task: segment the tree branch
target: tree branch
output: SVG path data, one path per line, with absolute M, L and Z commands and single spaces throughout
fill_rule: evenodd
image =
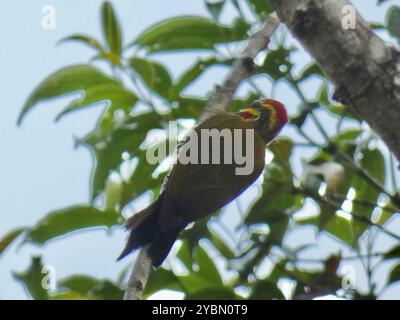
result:
M 124 300 L 140 300 L 142 297 L 144 289 L 147 283 L 149 277 L 152 270 L 152 262 L 151 258 L 148 254 L 148 247 L 144 247 L 140 252 L 136 260 L 130 276 L 126 290 L 125 289 Z
M 240 58 L 235 61 L 231 70 L 221 86 L 217 85 L 215 93 L 211 95 L 207 103 L 206 108 L 219 108 L 227 110 L 231 103 L 235 92 L 242 80 L 248 78 L 253 71 L 255 57 L 262 51 L 266 49 L 269 43 L 271 35 L 273 34 L 279 23 L 279 20 L 272 16 L 268 16 L 264 27 L 249 38 L 248 44 L 242 53 Z
M 249 77 L 253 70 L 255 57 L 262 51 L 267 48 L 271 36 L 280 22 L 274 16 L 268 16 L 265 24 L 263 28 L 249 38 L 248 44 L 241 55 L 241 57 L 235 61 L 234 65 L 221 86 L 217 86 L 215 92 L 210 97 L 202 116 L 206 115 L 207 111 L 216 108 L 227 110 L 233 98 L 235 92 L 242 80 Z M 144 289 L 152 269 L 152 262 L 147 252 L 148 247 L 144 247 L 141 251 L 136 261 L 129 279 L 123 300 L 141 300 Z
M 368 28 L 367 24 L 348 0 L 296 0 L 270 0 L 271 4 L 277 12 L 280 18 L 295 36 L 316 60 L 336 86 L 335 99 L 352 108 L 378 133 L 400 162 L 400 132 L 397 128 L 400 121 L 400 52 L 386 43 Z M 342 23 L 348 16 L 349 9 L 356 13 L 356 29 L 344 29 Z

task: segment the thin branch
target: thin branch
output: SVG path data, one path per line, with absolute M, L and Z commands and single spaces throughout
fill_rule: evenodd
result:
M 382 232 L 391 237 L 399 241 L 400 241 L 400 235 L 398 235 L 385 228 L 384 226 L 377 224 L 372 221 L 367 217 L 361 213 L 350 211 L 344 210 L 340 204 L 327 198 L 323 197 L 316 192 L 308 189 L 303 189 L 295 187 L 287 187 L 286 185 L 287 190 L 291 192 L 305 195 L 311 197 L 318 202 L 326 204 L 332 208 L 338 211 L 339 210 L 347 213 L 351 215 L 354 219 L 367 225 L 371 227 L 374 227 L 378 229 Z M 278 183 L 277 181 L 274 182 Z
M 254 67 L 254 59 L 259 53 L 267 48 L 271 36 L 279 24 L 279 20 L 272 16 L 268 16 L 265 25 L 261 30 L 250 37 L 249 41 L 240 58 L 236 60 L 231 70 L 221 86 L 217 86 L 215 92 L 208 100 L 203 116 L 209 111 L 216 108 L 227 110 L 231 103 L 235 92 L 242 81 L 250 76 Z M 124 297 L 125 300 L 137 300 L 142 298 L 144 289 L 150 274 L 153 268 L 151 259 L 148 253 L 148 247 L 144 247 L 135 262 L 127 287 Z
M 338 194 L 333 194 L 331 195 L 334 199 L 343 201 L 348 200 L 349 200 L 354 203 L 371 209 L 378 208 L 384 211 L 395 214 L 396 213 L 400 210 L 390 206 L 380 205 L 379 203 L 363 199 L 348 199 L 347 196 L 342 195 Z
M 235 63 L 221 86 L 217 86 L 214 94 L 209 99 L 206 106 L 206 110 L 216 108 L 227 110 L 231 103 L 235 92 L 242 81 L 250 76 L 253 71 L 255 58 L 259 53 L 267 48 L 271 36 L 275 30 L 279 22 L 274 16 L 268 16 L 266 23 L 262 29 L 251 36 L 248 43 L 241 56 Z
M 152 262 L 151 258 L 148 253 L 148 247 L 144 247 L 140 252 L 136 260 L 132 270 L 124 296 L 124 300 L 141 300 L 142 298 L 144 289 L 146 285 L 151 272 L 153 268 L 152 266 Z

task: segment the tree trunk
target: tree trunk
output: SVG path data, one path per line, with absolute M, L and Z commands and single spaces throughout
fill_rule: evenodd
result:
M 270 4 L 273 6 L 281 20 L 316 60 L 336 87 L 335 98 L 358 113 L 381 137 L 400 162 L 400 52 L 386 43 L 373 32 L 348 0 L 269 0 Z M 349 17 L 349 12 L 354 12 L 356 21 L 355 29 L 347 29 L 343 27 Z

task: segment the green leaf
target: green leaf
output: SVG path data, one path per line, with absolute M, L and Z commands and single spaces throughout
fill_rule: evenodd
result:
M 80 98 L 74 101 L 65 109 L 57 116 L 56 120 L 58 120 L 68 113 L 87 107 L 94 104 L 106 101 L 108 102 L 108 108 L 113 111 L 121 109 L 128 113 L 132 107 L 137 101 L 137 97 L 129 90 L 125 88 L 118 83 L 106 83 L 104 84 L 95 85 L 85 90 L 84 95 Z
M 397 264 L 396 266 L 392 268 L 389 274 L 389 277 L 388 284 L 392 284 L 396 282 L 400 281 L 400 264 Z
M 256 73 L 265 73 L 271 77 L 272 79 L 276 81 L 290 74 L 293 65 L 290 60 L 290 55 L 293 49 L 281 46 L 276 49 L 269 50 L 266 58 L 262 66 L 256 69 Z
M 208 237 L 208 227 L 207 225 L 210 218 L 209 216 L 201 219 L 196 222 L 193 227 L 190 228 L 183 231 L 180 235 L 180 239 L 185 240 L 185 243 L 187 243 L 189 249 L 193 256 L 194 256 L 194 249 L 197 248 L 200 239 Z
M 122 49 L 122 38 L 120 26 L 114 11 L 112 5 L 109 1 L 103 2 L 102 11 L 102 26 L 104 38 L 106 39 L 109 49 L 112 52 L 118 56 L 120 56 Z
M 224 5 L 225 5 L 226 0 L 215 1 L 211 2 L 206 0 L 205 2 L 207 10 L 211 14 L 212 18 L 216 21 L 218 21 L 220 15 Z
M 309 78 L 310 77 L 314 75 L 317 75 L 321 77 L 325 77 L 323 72 L 322 70 L 317 63 L 313 62 L 307 66 L 302 70 L 300 74 L 296 79 L 297 82 L 299 82 Z
M 264 180 L 262 188 L 262 194 L 256 202 L 251 207 L 245 220 L 247 225 L 262 223 L 277 223 L 271 229 L 283 231 L 282 230 L 288 220 L 286 213 L 285 215 L 286 210 L 292 210 L 301 204 L 301 196 L 297 195 L 290 191 L 286 191 L 283 186 L 285 183 L 286 187 L 292 187 L 292 173 L 289 159 L 292 151 L 293 143 L 287 139 L 278 139 L 269 145 L 269 150 L 273 152 L 274 158 L 272 162 L 266 165 L 264 173 Z M 275 190 L 281 190 L 278 192 Z M 277 240 L 281 237 L 279 236 Z
M 168 100 L 169 98 L 169 91 L 172 85 L 171 77 L 169 73 L 165 67 L 161 64 L 155 61 L 144 59 L 137 57 L 133 57 L 128 61 L 131 67 L 140 77 L 147 86 L 156 93 L 162 97 Z
M 360 161 L 361 167 L 384 186 L 386 171 L 385 160 L 379 149 L 371 149 L 363 148 L 360 153 L 362 157 Z M 356 191 L 355 201 L 358 200 L 367 200 L 370 202 L 377 202 L 380 192 L 378 191 L 361 177 L 355 176 L 352 184 Z M 374 208 L 369 208 L 361 204 L 354 202 L 352 211 L 359 215 L 362 215 L 370 219 L 373 213 Z M 368 224 L 356 221 L 353 224 L 353 232 L 356 239 L 363 234 L 364 231 L 368 228 Z
M 354 242 L 356 240 L 352 227 L 353 226 L 352 221 L 351 221 L 347 219 L 342 216 L 336 214 L 330 219 L 329 220 L 325 227 L 325 231 L 332 235 L 338 239 L 351 246 Z
M 58 292 L 50 295 L 49 298 L 51 300 L 87 300 L 87 297 L 79 293 L 71 291 L 67 291 L 65 292 Z
M 316 102 L 318 106 L 318 103 L 322 105 L 328 109 L 330 113 L 336 116 L 343 118 L 348 118 L 354 120 L 358 122 L 361 122 L 362 120 L 359 115 L 355 113 L 352 109 L 344 105 L 340 104 L 335 104 L 331 103 L 331 102 L 328 95 L 328 84 L 329 83 L 325 82 L 321 85 L 321 87 L 318 94 Z
M 204 109 L 205 104 L 208 103 L 206 99 L 194 97 L 182 96 L 183 97 L 178 97 L 176 101 L 177 105 L 170 109 L 175 119 L 182 118 L 188 119 L 186 118 L 198 119 Z
M 103 280 L 96 286 L 90 291 L 88 295 L 94 299 L 103 300 L 122 300 L 124 292 L 123 290 L 110 281 L 108 280 Z
M 255 284 L 251 295 L 250 295 L 248 299 L 251 300 L 270 300 L 274 299 L 285 300 L 285 297 L 282 292 L 277 286 L 276 284 L 271 281 L 267 279 L 265 280 L 258 280 Z
M 104 210 L 118 210 L 120 206 L 121 200 L 122 186 L 122 182 L 118 181 L 111 178 L 107 180 L 104 195 Z
M 183 276 L 179 276 L 180 282 L 186 293 L 193 292 L 216 286 L 223 287 L 223 283 L 220 275 L 213 261 L 206 252 L 201 246 L 197 246 L 195 251 L 194 260 L 197 266 L 197 268 L 192 269 L 189 261 L 190 257 L 190 251 L 191 247 L 187 246 L 186 249 L 185 255 L 180 254 L 179 258 L 184 262 L 186 266 L 191 272 L 187 275 Z
M 83 275 L 75 275 L 62 280 L 59 283 L 60 286 L 70 289 L 73 293 L 78 294 L 77 298 L 80 299 L 83 297 L 85 298 L 107 300 L 121 300 L 123 296 L 123 291 L 117 286 L 108 280 L 100 280 L 89 276 Z M 62 299 L 69 298 L 62 296 L 57 299 Z
M 27 112 L 31 110 L 34 105 L 40 101 L 78 91 L 84 91 L 94 86 L 98 86 L 104 84 L 118 84 L 118 82 L 103 73 L 94 67 L 87 65 L 77 65 L 64 68 L 54 73 L 44 80 L 30 95 L 23 107 L 18 120 L 18 124 L 20 124 Z
M 202 277 L 206 279 L 211 283 L 216 286 L 220 285 L 222 286 L 223 285 L 221 277 L 219 272 L 214 262 L 205 250 L 200 246 L 198 246 L 196 252 L 196 257 L 195 261 L 197 264 L 199 268 L 197 274 Z
M 93 227 L 106 227 L 110 228 L 118 223 L 118 214 L 113 211 L 108 211 L 104 212 L 96 208 L 89 206 L 76 206 L 65 209 L 51 212 L 40 221 L 32 228 L 28 230 L 26 237 L 26 241 L 32 241 L 38 244 L 43 244 L 50 240 L 67 234 L 71 232 Z
M 24 272 L 20 273 L 13 273 L 14 278 L 22 283 L 32 298 L 36 300 L 46 300 L 49 298 L 47 290 L 43 286 L 46 277 L 49 277 L 43 271 L 43 266 L 41 261 L 41 257 L 32 257 L 31 264 L 28 269 Z
M 389 31 L 392 36 L 397 38 L 400 42 L 400 7 L 398 6 L 393 6 L 388 10 L 386 18 L 387 27 Z
M 337 239 L 341 241 L 345 244 L 352 246 L 357 239 L 354 234 L 353 229 L 353 223 L 349 220 L 340 215 L 339 215 L 334 212 L 334 215 L 330 217 L 326 223 L 323 228 L 325 232 L 326 232 Z M 320 222 L 320 216 L 313 216 L 311 217 L 296 219 L 296 223 L 300 225 L 308 225 L 306 224 L 313 225 L 319 228 Z
M 118 170 L 119 166 L 122 162 L 122 155 L 125 151 L 132 157 L 137 156 L 140 151 L 139 147 L 145 139 L 150 129 L 157 128 L 162 128 L 161 123 L 162 118 L 157 112 L 146 112 L 130 116 L 124 123 L 124 124 L 113 130 L 105 137 L 102 132 L 97 130 L 88 136 L 84 141 L 85 145 L 89 147 L 93 154 L 96 160 L 92 175 L 92 188 L 91 195 L 93 200 L 104 190 L 107 179 L 110 173 L 114 170 Z M 149 175 L 144 179 L 143 183 L 148 181 Z M 123 193 L 121 200 L 123 203 L 125 198 Z
M 83 296 L 87 296 L 87 295 L 99 282 L 99 280 L 89 276 L 83 275 L 75 275 L 70 277 L 69 277 L 59 281 L 59 285 L 62 287 L 67 288 L 75 292 L 82 294 Z
M 172 18 L 163 21 L 152 26 L 141 34 L 131 45 L 136 45 L 147 48 L 149 52 L 156 52 L 176 50 L 212 50 L 216 44 L 241 41 L 247 38 L 247 32 L 249 29 L 250 25 L 241 19 L 237 19 L 232 26 L 225 26 L 217 23 L 212 20 L 198 16 L 182 16 L 178 17 Z
M 76 34 L 69 36 L 59 41 L 59 43 L 62 43 L 68 41 L 74 41 L 81 42 L 85 44 L 94 49 L 100 53 L 105 53 L 105 51 L 99 41 L 90 36 L 79 34 Z
M 259 15 L 263 17 L 272 12 L 273 10 L 271 6 L 268 2 L 267 0 L 249 0 L 249 1 L 252 5 L 254 12 Z
M 390 259 L 399 259 L 400 257 L 400 245 L 396 245 L 396 246 L 392 248 L 387 252 L 384 254 L 384 258 L 385 260 Z
M 368 25 L 370 29 L 375 30 L 385 30 L 386 28 L 385 24 L 383 24 L 379 22 L 369 22 Z
M 187 241 L 182 241 L 181 247 L 179 249 L 176 256 L 185 266 L 189 271 L 192 271 L 193 269 L 193 259 L 191 247 L 189 245 Z
M 171 115 L 173 115 L 174 119 L 181 118 L 186 118 L 198 119 L 203 111 L 208 99 L 203 98 L 186 96 L 185 96 L 180 96 L 176 98 L 176 105 L 171 108 Z M 246 97 L 241 99 L 234 99 L 230 105 L 229 112 L 236 112 L 243 108 L 248 106 L 255 100 L 259 98 L 259 96 L 254 94 L 250 94 Z M 172 100 L 174 98 L 173 96 L 178 93 L 173 90 L 171 96 Z
M 125 205 L 146 191 L 153 189 L 162 184 L 163 178 L 161 175 L 156 178 L 152 178 L 152 174 L 156 168 L 157 165 L 150 164 L 147 160 L 145 155 L 146 151 L 137 151 L 139 162 L 134 172 L 129 179 L 129 180 L 124 182 L 122 186 L 122 195 L 121 204 Z
M 210 287 L 203 289 L 198 290 L 189 292 L 185 297 L 186 300 L 233 300 L 237 297 L 235 293 L 232 289 L 227 287 L 216 286 L 214 287 Z
M 171 270 L 167 270 L 162 268 L 158 268 L 150 274 L 150 276 L 145 288 L 144 292 L 144 296 L 147 297 L 161 290 L 179 290 L 181 289 L 178 278 Z
M 181 276 L 179 276 L 179 280 L 182 285 L 184 292 L 189 293 L 194 292 L 212 287 L 214 286 L 208 279 L 201 276 L 196 272 L 192 272 L 187 275 Z
M 232 59 L 224 60 L 219 60 L 214 57 L 203 60 L 197 61 L 194 65 L 189 68 L 182 74 L 174 85 L 171 90 L 171 99 L 177 99 L 182 91 L 190 85 L 211 66 L 220 65 L 225 65 L 230 66 L 233 61 Z
M 235 254 L 234 253 L 231 249 L 226 243 L 220 236 L 220 235 L 213 231 L 209 229 L 209 237 L 212 243 L 221 254 L 227 259 L 233 259 L 235 258 Z
M 19 228 L 15 229 L 6 234 L 3 238 L 0 239 L 0 256 L 8 247 L 21 233 L 25 231 L 25 228 Z

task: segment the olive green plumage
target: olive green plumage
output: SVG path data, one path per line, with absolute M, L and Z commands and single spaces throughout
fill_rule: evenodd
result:
M 211 143 L 208 150 L 202 150 L 209 153 L 210 162 L 215 151 L 219 152 L 221 159 L 220 164 L 197 164 L 191 163 L 183 164 L 178 161 L 173 168 L 164 189 L 155 202 L 145 209 L 128 219 L 126 227 L 131 230 L 127 244 L 119 259 L 136 249 L 149 244 L 149 252 L 154 266 L 158 266 L 163 262 L 180 232 L 190 223 L 200 219 L 216 211 L 237 197 L 261 175 L 265 164 L 265 149 L 266 145 L 284 125 L 287 118 L 272 119 L 272 115 L 276 117 L 274 100 L 267 99 L 258 101 L 242 113 L 230 113 L 222 111 L 215 112 L 208 118 L 198 125 L 194 130 L 198 138 L 198 162 L 200 163 L 201 157 L 201 129 L 217 129 L 219 132 L 224 129 L 228 129 L 234 137 L 234 129 L 241 129 L 241 141 L 243 155 L 246 149 L 246 129 L 254 129 L 253 141 L 254 147 L 249 155 L 245 155 L 254 159 L 254 167 L 251 173 L 246 175 L 237 175 L 236 169 L 244 166 L 236 162 L 232 153 L 232 163 L 224 163 L 225 140 L 221 138 L 220 150 L 212 150 Z M 180 149 L 178 156 L 183 152 L 188 149 L 193 141 L 189 139 Z M 238 142 L 234 140 L 233 147 L 237 147 Z M 277 121 L 272 127 L 270 120 Z

